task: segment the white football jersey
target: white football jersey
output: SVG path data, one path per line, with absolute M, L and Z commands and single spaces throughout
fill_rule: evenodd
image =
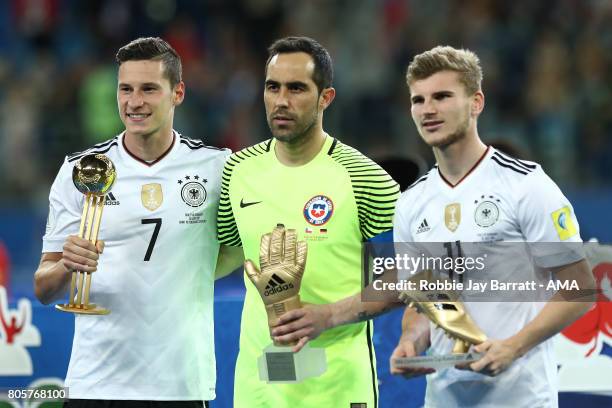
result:
M 210 400 L 215 398 L 216 371 L 215 367 L 213 319 L 213 294 L 214 274 L 219 246 L 216 236 L 216 217 L 220 191 L 222 169 L 230 150 L 213 148 L 174 132 L 174 144 L 163 157 L 152 163 L 142 162 L 125 149 L 123 134 L 80 153 L 67 157 L 52 186 L 50 194 L 50 209 L 46 233 L 43 239 L 43 252 L 61 252 L 67 235 L 77 235 L 85 196 L 73 186 L 72 173 L 75 162 L 85 154 L 102 153 L 109 157 L 115 165 L 117 176 L 111 191 L 107 194 L 98 237 L 105 242 L 104 252 L 100 257 L 97 270 L 92 276 L 90 302 L 109 309 L 111 314 L 103 316 L 76 315 L 72 352 L 65 385 L 70 388 L 70 397 L 77 399 L 154 400 Z
M 556 185 L 537 164 L 512 158 L 489 146 L 481 159 L 468 174 L 455 187 L 447 182 L 435 167 L 406 190 L 397 203 L 394 224 L 394 242 L 440 243 L 440 255 L 456 253 L 461 243 L 497 243 L 502 242 L 561 243 L 531 248 L 527 245 L 515 245 L 512 249 L 524 248 L 525 253 L 503 257 L 504 265 L 487 265 L 486 278 L 509 281 L 509 273 L 524 274 L 535 274 L 534 264 L 547 268 L 565 265 L 579 260 L 584 256 L 579 252 L 568 251 L 562 243 L 581 242 L 578 225 L 572 206 Z M 427 376 L 426 407 L 462 407 L 467 406 L 490 407 L 557 407 L 557 370 L 550 341 L 545 341 L 517 360 L 503 374 L 493 377 L 453 368 L 440 370 Z M 466 302 L 466 308 L 473 319 L 489 338 L 503 339 L 514 335 L 536 316 L 544 306 L 543 302 L 488 302 Z M 431 353 L 438 355 L 451 354 L 453 343 L 442 331 L 431 324 Z M 462 278 L 466 285 L 470 271 Z

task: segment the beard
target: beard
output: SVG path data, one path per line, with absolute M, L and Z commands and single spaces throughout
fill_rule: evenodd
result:
M 444 138 L 435 140 L 430 143 L 428 143 L 430 147 L 445 148 L 463 139 L 467 132 L 468 123 L 466 122 L 458 126 L 456 130 L 445 137 Z
M 268 116 L 268 125 L 273 136 L 278 141 L 288 143 L 295 143 L 301 141 L 307 135 L 317 122 L 318 116 L 318 109 L 315 108 L 310 114 L 305 114 L 301 119 L 293 117 L 293 129 L 280 128 L 280 127 L 274 125 L 271 116 Z
M 456 129 L 444 137 L 428 141 L 424 137 L 424 139 L 429 146 L 432 147 L 443 149 L 465 138 L 470 121 L 470 114 L 469 108 L 465 115 L 465 119 L 457 125 Z

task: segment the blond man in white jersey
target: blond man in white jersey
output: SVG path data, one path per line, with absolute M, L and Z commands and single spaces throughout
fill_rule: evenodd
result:
M 394 242 L 477 242 L 483 240 L 514 242 L 581 242 L 577 222 L 571 204 L 538 165 L 509 157 L 484 144 L 478 135 L 477 120 L 484 107 L 484 95 L 481 88 L 482 73 L 477 56 L 473 52 L 447 47 L 437 47 L 415 57 L 408 69 L 407 81 L 411 97 L 413 119 L 422 138 L 433 150 L 438 165 L 402 194 L 397 204 L 394 222 Z M 474 348 L 484 357 L 462 370 L 454 368 L 437 371 L 422 369 L 414 370 L 391 368 L 392 373 L 409 376 L 429 374 L 425 406 L 430 407 L 506 407 L 524 406 L 557 407 L 556 367 L 548 339 L 570 324 L 589 309 L 590 302 L 551 301 L 544 304 L 521 302 L 478 303 L 467 310 L 490 339 Z M 390 308 L 390 303 L 362 303 L 357 295 L 329 305 L 309 308 L 287 313 L 273 333 L 280 342 L 301 339 L 300 345 L 330 327 L 374 316 Z M 430 349 L 436 354 L 450 354 L 453 345 L 440 329 L 433 328 L 426 318 L 407 307 L 402 323 L 403 333 L 392 357 L 412 357 Z M 535 261 L 552 272 L 558 280 L 576 280 L 582 288 L 593 288 L 593 279 L 588 264 L 579 254 L 571 253 L 532 254 Z M 450 226 L 445 221 L 445 208 L 455 204 L 455 224 Z M 483 198 L 493 203 L 480 208 Z M 459 206 L 464 214 L 461 222 L 458 216 Z M 559 293 L 554 300 L 562 300 Z M 480 214 L 484 208 L 490 212 Z
M 394 232 L 395 242 L 478 242 L 484 239 L 507 242 L 581 242 L 578 225 L 571 205 L 555 184 L 537 164 L 512 158 L 485 145 L 478 135 L 477 120 L 484 108 L 484 95 L 481 88 L 482 72 L 477 56 L 470 51 L 444 47 L 437 47 L 415 57 L 408 69 L 407 78 L 412 104 L 411 113 L 421 137 L 433 150 L 438 165 L 405 192 L 397 205 Z M 589 302 L 550 301 L 544 304 L 523 303 L 478 303 L 469 309 L 474 319 L 490 339 L 474 348 L 485 356 L 468 366 L 472 372 L 454 369 L 442 370 L 429 376 L 425 406 L 557 406 L 556 367 L 548 339 L 586 312 L 590 306 Z M 392 357 L 415 356 L 431 346 L 434 352 L 448 353 L 452 346 L 439 330 L 426 323 L 425 318 L 407 308 L 403 321 L 403 334 Z M 531 254 L 536 263 L 552 271 L 557 279 L 575 279 L 585 287 L 592 287 L 592 276 L 588 264 L 580 255 L 563 253 L 563 247 L 558 245 L 559 253 Z M 459 203 L 465 216 L 460 225 L 451 230 L 444 222 L 444 209 L 451 203 Z M 494 213 L 496 218 L 484 220 L 482 196 L 494 204 L 487 204 L 487 215 Z M 418 229 L 424 218 L 428 221 L 428 230 Z M 409 370 L 391 369 L 395 373 L 407 374 Z M 559 222 L 560 215 L 566 216 L 566 222 Z
M 82 152 L 67 156 L 51 188 L 49 215 L 40 264 L 35 274 L 35 294 L 44 305 L 65 296 L 73 270 L 93 272 L 90 301 L 112 310 L 107 316 L 76 315 L 72 352 L 65 384 L 71 390 L 67 407 L 122 407 L 191 408 L 207 406 L 207 401 L 215 398 L 215 367 L 213 329 L 213 284 L 219 244 L 216 238 L 216 216 L 220 192 L 222 167 L 230 151 L 205 146 L 202 141 L 190 139 L 173 130 L 174 109 L 182 103 L 185 94 L 180 57 L 168 43 L 158 38 L 140 38 L 122 47 L 117 53 L 118 73 L 117 99 L 120 116 L 126 128 L 121 134 Z M 97 245 L 76 236 L 84 199 L 72 184 L 71 173 L 75 162 L 85 154 L 104 153 L 114 162 L 118 176 L 106 203 Z

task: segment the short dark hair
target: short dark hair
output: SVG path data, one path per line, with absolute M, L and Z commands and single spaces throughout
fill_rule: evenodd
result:
M 132 41 L 119 49 L 116 55 L 116 62 L 120 65 L 127 61 L 152 60 L 162 60 L 164 67 L 164 74 L 173 88 L 182 80 L 182 66 L 180 56 L 167 42 L 160 38 L 156 37 L 142 37 Z
M 314 66 L 313 80 L 317 86 L 319 92 L 332 86 L 333 78 L 333 67 L 331 57 L 326 49 L 314 39 L 307 37 L 298 37 L 292 36 L 276 40 L 268 49 L 269 56 L 266 65 L 266 71 L 271 60 L 276 54 L 287 53 L 303 52 L 311 56 L 314 62 Z

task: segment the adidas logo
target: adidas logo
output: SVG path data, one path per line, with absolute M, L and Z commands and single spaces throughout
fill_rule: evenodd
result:
M 276 294 L 295 287 L 292 283 L 287 283 L 281 278 L 277 274 L 273 274 L 270 279 L 267 285 L 266 284 L 264 295 L 267 296 L 274 294 Z
M 426 219 L 424 218 L 422 222 L 418 228 L 416 233 L 418 234 L 429 231 L 431 229 Z
M 106 196 L 105 205 L 120 205 L 120 203 L 115 197 L 112 192 L 109 192 Z

